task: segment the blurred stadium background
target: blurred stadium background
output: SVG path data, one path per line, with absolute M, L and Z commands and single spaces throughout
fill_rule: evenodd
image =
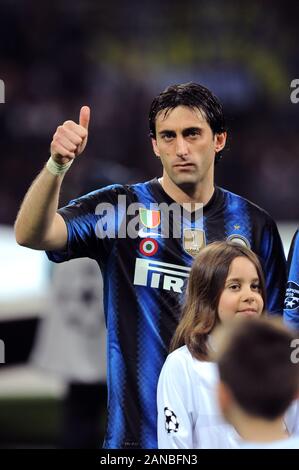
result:
M 39 320 L 46 310 L 51 268 L 44 254 L 16 246 L 13 236 L 12 226 L 21 201 L 28 187 L 47 159 L 51 137 L 58 125 L 67 119 L 77 120 L 81 105 L 89 104 L 92 112 L 89 143 L 84 156 L 72 167 L 63 185 L 62 204 L 82 192 L 82 188 L 94 189 L 105 180 L 115 182 L 133 182 L 154 177 L 160 172 L 158 161 L 153 156 L 148 135 L 148 110 L 152 98 L 169 84 L 193 80 L 206 85 L 218 95 L 224 104 L 229 128 L 229 142 L 222 162 L 216 170 L 216 183 L 250 199 L 271 213 L 278 223 L 287 254 L 291 237 L 298 225 L 299 215 L 298 192 L 299 158 L 299 106 L 290 102 L 290 82 L 299 75 L 298 34 L 298 3 L 294 1 L 260 1 L 240 2 L 229 0 L 142 0 L 104 2 L 100 0 L 47 0 L 41 3 L 35 0 L 0 0 L 0 78 L 5 82 L 5 103 L 0 105 L 1 149 L 0 202 L 0 337 L 5 343 L 5 364 L 0 364 L 0 447 L 56 446 L 61 416 L 61 402 L 66 384 L 57 378 L 43 375 L 28 362 Z

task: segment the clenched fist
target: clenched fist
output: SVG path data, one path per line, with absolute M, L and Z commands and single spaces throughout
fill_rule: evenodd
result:
M 88 136 L 88 129 L 90 117 L 90 108 L 87 106 L 83 106 L 80 111 L 79 124 L 76 124 L 73 120 L 65 121 L 62 125 L 57 128 L 50 146 L 52 158 L 59 164 L 66 164 L 82 153 L 86 145 Z

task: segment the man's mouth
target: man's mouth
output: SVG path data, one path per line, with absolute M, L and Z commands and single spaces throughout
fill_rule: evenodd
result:
M 183 169 L 187 169 L 191 168 L 195 166 L 193 163 L 177 163 L 179 164 L 175 164 L 174 167 L 176 168 Z

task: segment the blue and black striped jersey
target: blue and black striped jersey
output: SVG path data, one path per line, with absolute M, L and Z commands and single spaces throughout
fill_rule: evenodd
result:
M 175 202 L 163 191 L 158 179 L 129 186 L 115 185 L 98 190 L 71 202 L 68 206 L 58 210 L 66 222 L 68 233 L 68 244 L 66 252 L 48 252 L 49 258 L 57 263 L 78 257 L 90 257 L 97 261 L 102 271 L 104 282 L 104 304 L 107 328 L 107 344 L 108 418 L 105 448 L 157 448 L 157 430 L 156 391 L 159 374 L 168 353 L 169 343 L 177 324 L 186 284 L 193 258 L 190 254 L 190 238 L 195 237 L 197 247 L 218 240 L 230 239 L 249 245 L 260 258 L 266 277 L 269 310 L 274 313 L 282 313 L 286 277 L 285 260 L 281 241 L 275 223 L 267 213 L 247 200 L 223 189 L 216 187 L 213 196 L 203 209 L 203 217 L 197 212 L 191 214 L 188 220 L 182 212 L 179 222 L 181 232 L 174 234 L 178 218 L 171 212 L 168 237 L 164 236 L 163 220 L 167 207 Z M 145 210 L 137 212 L 127 207 L 134 202 L 137 206 L 142 204 Z M 140 224 L 133 237 L 127 235 L 138 220 Z
M 284 319 L 287 324 L 294 328 L 299 329 L 299 230 L 297 230 L 293 237 L 290 249 L 288 256 L 288 281 L 286 291 L 284 309 Z

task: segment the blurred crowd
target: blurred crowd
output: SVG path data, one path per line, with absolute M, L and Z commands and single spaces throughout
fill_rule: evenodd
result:
M 65 203 L 88 186 L 91 191 L 104 181 L 124 183 L 149 179 L 160 173 L 160 166 L 152 151 L 148 134 L 148 110 L 153 97 L 169 84 L 196 80 L 212 89 L 223 101 L 228 121 L 229 142 L 216 174 L 218 184 L 247 197 L 270 212 L 276 220 L 299 219 L 299 207 L 296 203 L 299 147 L 298 138 L 299 106 L 290 102 L 290 84 L 298 69 L 296 12 L 298 8 L 296 2 L 290 1 L 287 9 L 282 1 L 271 2 L 271 9 L 266 3 L 208 0 L 183 2 L 166 0 L 162 2 L 152 0 L 108 3 L 94 0 L 63 1 L 1 0 L 0 77 L 5 83 L 5 104 L 0 104 L 1 152 L 0 192 L 0 224 L 12 224 L 25 191 L 48 157 L 51 138 L 57 126 L 67 119 L 77 120 L 81 105 L 89 104 L 92 112 L 89 143 L 84 154 L 67 175 L 61 202 Z

